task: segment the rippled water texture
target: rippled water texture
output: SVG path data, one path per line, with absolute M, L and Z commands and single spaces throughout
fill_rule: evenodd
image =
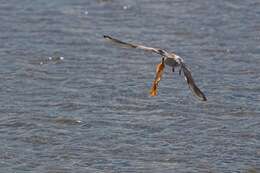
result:
M 260 40 L 260 4 L 258 0 L 243 1 L 221 0 L 199 0 L 195 1 L 187 0 L 73 0 L 2 0 L 0 4 L 0 121 L 0 172 L 46 172 L 51 173 L 92 172 L 142 172 L 169 173 L 206 172 L 221 173 L 258 171 L 260 167 Z M 143 43 L 149 46 L 159 47 L 176 52 L 183 57 L 192 70 L 194 78 L 208 98 L 207 102 L 196 101 L 182 77 L 167 68 L 159 87 L 159 96 L 149 97 L 149 90 L 155 75 L 155 66 L 161 59 L 156 55 L 136 50 L 123 49 L 104 41 L 102 34 L 110 35 L 130 42 Z

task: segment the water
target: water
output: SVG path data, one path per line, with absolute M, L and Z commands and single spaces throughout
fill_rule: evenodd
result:
M 46 172 L 50 173 L 59 172 L 65 173 L 76 172 L 184 172 L 241 172 L 256 171 L 260 169 L 260 57 L 260 23 L 260 4 L 258 0 L 244 1 L 210 1 L 168 0 L 159 1 L 151 0 L 144 0 L 140 2 L 136 0 L 100 0 L 94 1 L 74 0 L 39 1 L 33 0 L 2 0 L 0 6 L 0 106 L 0 172 Z M 111 35 L 126 41 L 141 43 L 174 51 L 183 57 L 192 70 L 195 80 L 208 98 L 208 102 L 197 101 L 190 92 L 183 78 L 167 69 L 159 87 L 159 95 L 153 99 L 148 95 L 155 73 L 155 65 L 161 61 L 158 56 L 135 50 L 123 49 L 104 41 L 102 34 Z

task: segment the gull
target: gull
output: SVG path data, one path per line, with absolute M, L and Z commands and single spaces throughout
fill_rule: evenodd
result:
M 129 43 L 110 37 L 112 36 L 104 35 L 104 38 L 112 42 L 120 45 L 127 48 L 134 48 L 143 50 L 148 52 L 152 52 L 160 55 L 161 57 L 161 63 L 157 65 L 156 72 L 156 76 L 153 83 L 153 86 L 150 92 L 150 95 L 153 96 L 157 95 L 157 92 L 156 92 L 158 84 L 161 79 L 163 71 L 165 65 L 169 66 L 172 68 L 172 72 L 174 72 L 176 68 L 179 68 L 179 75 L 184 74 L 184 78 L 193 94 L 195 96 L 200 100 L 202 101 L 206 101 L 207 99 L 203 92 L 197 87 L 191 74 L 191 71 L 184 62 L 184 61 L 181 57 L 174 53 L 170 53 L 162 49 L 144 46 L 142 45 Z

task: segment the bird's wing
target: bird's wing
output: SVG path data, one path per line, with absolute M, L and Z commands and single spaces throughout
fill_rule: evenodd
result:
M 192 77 L 191 72 L 188 68 L 183 62 L 182 64 L 182 68 L 181 66 L 185 79 L 186 80 L 189 87 L 194 95 L 198 97 L 197 98 L 203 101 L 206 101 L 207 99 L 203 92 L 197 87 Z
M 122 41 L 111 37 L 106 35 L 104 35 L 104 38 L 114 43 L 119 44 L 122 46 L 126 47 L 127 48 L 132 48 L 141 49 L 149 52 L 153 52 L 158 54 L 162 56 L 168 56 L 166 55 L 170 56 L 165 50 L 149 47 L 141 45 L 136 44 L 128 43 Z

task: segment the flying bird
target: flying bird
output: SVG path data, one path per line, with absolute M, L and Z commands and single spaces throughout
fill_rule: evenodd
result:
M 156 72 L 156 76 L 153 82 L 153 85 L 151 89 L 150 94 L 152 96 L 156 96 L 157 94 L 157 88 L 160 80 L 161 80 L 163 72 L 165 65 L 170 66 L 170 68 L 171 66 L 173 73 L 178 66 L 179 69 L 179 75 L 184 74 L 184 77 L 188 85 L 194 96 L 196 96 L 199 100 L 206 101 L 207 99 L 203 92 L 197 87 L 191 74 L 191 71 L 184 62 L 184 61 L 181 57 L 174 53 L 170 53 L 162 49 L 144 46 L 142 45 L 129 43 L 116 39 L 106 35 L 104 35 L 104 38 L 112 42 L 120 45 L 127 48 L 134 48 L 143 50 L 148 52 L 152 52 L 160 55 L 161 57 L 161 63 L 157 64 Z

